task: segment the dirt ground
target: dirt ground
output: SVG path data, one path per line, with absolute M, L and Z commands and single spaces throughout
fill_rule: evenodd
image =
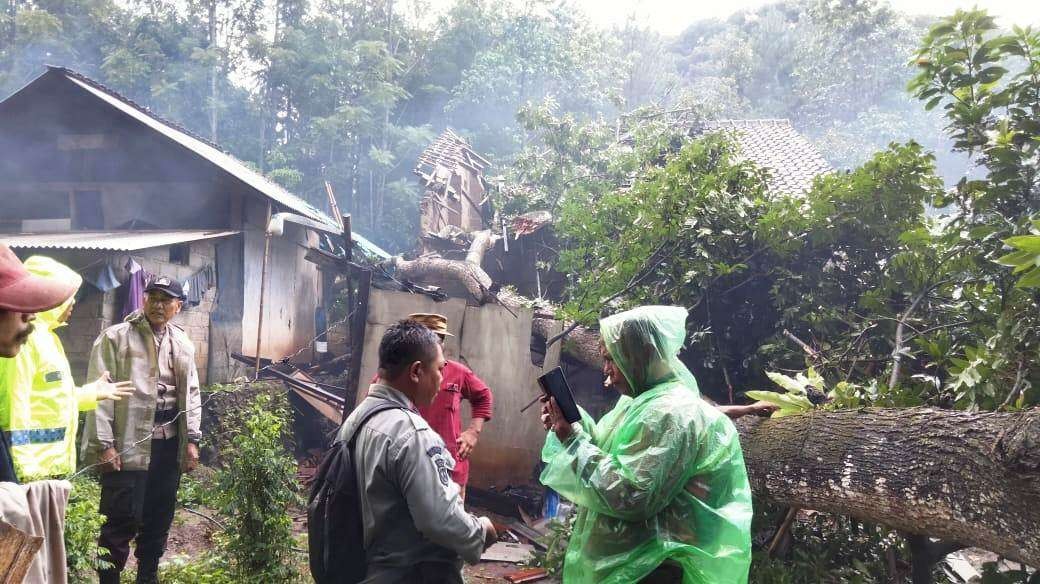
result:
M 213 510 L 203 508 L 190 511 L 179 507 L 175 517 L 164 562 L 177 558 L 188 560 L 197 557 L 214 546 L 213 537 L 220 529 L 212 520 L 202 517 L 199 513 L 220 521 Z M 521 565 L 501 562 L 482 562 L 476 565 L 466 565 L 463 573 L 466 584 L 506 583 L 505 575 L 525 568 Z M 292 512 L 295 533 L 303 534 L 306 530 L 306 518 L 302 509 Z M 558 580 L 546 578 L 537 582 L 548 584 L 558 584 Z M 494 515 L 478 509 L 469 509 L 473 513 Z M 493 516 L 494 521 L 504 521 L 503 517 Z M 134 558 L 130 557 L 129 567 L 134 567 Z

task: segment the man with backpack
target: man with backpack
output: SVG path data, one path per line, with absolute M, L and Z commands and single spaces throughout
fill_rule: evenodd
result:
M 364 399 L 342 425 L 335 444 L 318 471 L 308 507 L 311 572 L 318 584 L 356 582 L 371 584 L 462 584 L 462 559 L 476 564 L 485 548 L 498 538 L 490 519 L 465 512 L 457 485 L 451 478 L 455 463 L 441 438 L 420 415 L 417 406 L 430 404 L 440 388 L 445 361 L 438 337 L 423 324 L 406 319 L 388 328 L 379 346 L 379 376 Z

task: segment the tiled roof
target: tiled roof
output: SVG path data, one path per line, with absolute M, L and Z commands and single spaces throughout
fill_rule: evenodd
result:
M 261 195 L 293 211 L 309 218 L 326 224 L 335 229 L 339 229 L 339 223 L 324 212 L 289 192 L 279 185 L 250 168 L 238 159 L 223 151 L 216 145 L 192 133 L 185 128 L 128 99 L 115 91 L 88 77 L 65 67 L 48 66 L 49 71 L 43 75 L 54 74 L 60 75 L 117 110 L 206 160 L 253 189 Z
M 794 129 L 788 119 L 753 119 L 749 120 L 718 120 L 699 123 L 691 132 L 696 135 L 722 131 L 734 133 L 743 155 L 758 165 L 770 171 L 769 185 L 775 192 L 796 195 L 809 191 L 816 176 L 832 172 L 832 168 L 811 143 Z

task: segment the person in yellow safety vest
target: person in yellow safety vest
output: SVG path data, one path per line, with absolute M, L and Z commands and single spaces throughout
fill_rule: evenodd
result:
M 31 274 L 73 286 L 71 295 L 59 307 L 37 314 L 36 326 L 22 351 L 13 359 L 0 359 L 0 392 L 0 426 L 9 438 L 15 470 L 22 481 L 67 475 L 76 469 L 76 440 L 79 412 L 93 410 L 98 401 L 107 399 L 118 400 L 131 394 L 133 390 L 132 382 L 111 383 L 107 371 L 93 382 L 81 387 L 75 386 L 62 344 L 55 331 L 67 322 L 75 302 L 75 294 L 83 280 L 75 271 L 48 257 L 32 256 L 23 263 Z

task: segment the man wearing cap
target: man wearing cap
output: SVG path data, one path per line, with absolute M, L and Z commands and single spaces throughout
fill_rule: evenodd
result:
M 193 344 L 184 331 L 169 322 L 180 311 L 184 297 L 180 284 L 172 278 L 160 275 L 145 287 L 143 308 L 128 315 L 124 322 L 107 328 L 94 343 L 90 359 L 88 379 L 108 370 L 115 381 L 130 380 L 136 390 L 129 398 L 118 402 L 103 402 L 87 419 L 84 434 L 84 460 L 88 463 L 96 462 L 100 465 L 102 490 L 100 512 L 107 517 L 99 537 L 102 559 L 113 567 L 99 570 L 101 584 L 116 584 L 128 558 L 130 541 L 136 537 L 137 582 L 141 584 L 157 582 L 158 563 L 164 552 L 173 518 L 181 473 L 192 471 L 198 464 L 201 415 L 201 404 Z
M 484 423 L 492 418 L 493 406 L 493 395 L 486 383 L 464 364 L 453 360 L 446 360 L 440 390 L 430 405 L 419 405 L 420 414 L 441 437 L 456 462 L 451 478 L 460 486 L 460 495 L 464 500 L 469 471 L 469 458 L 476 445 Z M 415 313 L 407 317 L 424 325 L 438 335 L 442 343 L 449 335 L 447 318 L 438 314 Z M 462 399 L 469 400 L 471 407 L 471 421 L 466 430 L 462 430 L 460 407 Z
M 13 358 L 17 356 L 33 331 L 33 323 L 36 313 L 57 307 L 76 291 L 71 284 L 49 280 L 32 275 L 6 245 L 0 244 L 0 378 L 6 379 L 17 372 L 13 369 L 17 364 Z M 17 482 L 6 434 L 0 434 L 0 482 Z

